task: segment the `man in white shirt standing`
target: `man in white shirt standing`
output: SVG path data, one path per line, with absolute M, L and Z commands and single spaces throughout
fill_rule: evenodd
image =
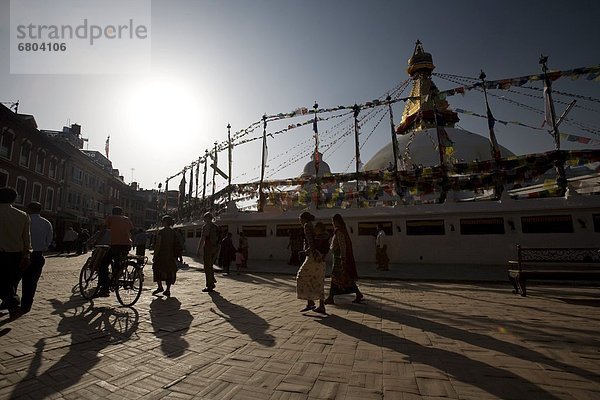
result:
M 5 187 L 0 189 L 0 219 L 1 223 L 0 236 L 0 278 L 0 296 L 2 300 L 0 308 L 9 310 L 11 320 L 23 315 L 19 304 L 20 300 L 16 292 L 19 280 L 23 269 L 29 264 L 31 251 L 30 220 L 29 216 L 11 205 L 17 199 L 17 193 L 13 188 Z
M 27 207 L 27 212 L 30 216 L 31 222 L 30 226 L 32 251 L 29 265 L 23 272 L 21 283 L 22 287 L 21 306 L 22 313 L 28 313 L 31 309 L 37 286 L 45 262 L 44 253 L 53 241 L 53 229 L 51 223 L 46 219 L 40 216 L 41 208 L 41 204 L 37 202 L 32 202 Z
M 387 254 L 387 241 L 385 232 L 382 225 L 380 223 L 377 227 L 376 246 L 376 253 L 377 269 L 380 270 L 385 271 L 389 270 L 389 258 Z

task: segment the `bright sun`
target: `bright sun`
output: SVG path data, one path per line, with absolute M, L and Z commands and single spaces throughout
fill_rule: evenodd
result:
M 133 88 L 128 99 L 127 109 L 129 110 L 127 117 L 130 121 L 134 121 L 134 130 L 148 137 L 155 137 L 167 135 L 176 135 L 184 138 L 188 135 L 193 135 L 194 128 L 198 126 L 197 122 L 203 113 L 200 96 L 194 92 L 192 86 L 181 80 L 170 78 L 152 78 L 140 83 L 137 87 Z

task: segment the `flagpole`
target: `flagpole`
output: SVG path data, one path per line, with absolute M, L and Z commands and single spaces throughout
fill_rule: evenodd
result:
M 191 204 L 192 200 L 193 182 L 193 170 L 194 164 L 192 161 L 192 163 L 190 166 L 190 180 L 189 184 L 188 203 L 188 208 Z
M 258 211 L 261 212 L 263 211 L 264 205 L 263 187 L 264 175 L 266 163 L 266 148 L 267 144 L 266 139 L 267 118 L 265 113 L 262 118 L 263 122 L 263 137 L 262 144 L 263 142 L 262 150 L 261 173 L 260 181 L 259 186 L 259 190 Z
M 481 79 L 486 107 L 490 139 L 492 156 L 494 161 L 494 173 L 493 177 L 494 183 L 494 196 L 497 200 L 501 197 L 504 187 L 499 176 L 499 170 L 501 155 L 493 128 L 495 123 L 495 120 L 490 109 L 487 95 L 486 84 L 486 80 L 485 82 L 486 75 L 482 69 L 479 78 Z
M 430 94 L 434 116 L 435 129 L 437 134 L 438 144 L 438 150 L 440 161 L 440 166 L 442 175 L 441 182 L 441 191 L 439 201 L 439 203 L 445 203 L 447 195 L 447 184 L 448 186 L 447 167 L 445 161 L 446 138 L 441 138 L 440 126 L 438 122 L 438 111 L 435 102 L 435 95 L 432 90 Z
M 231 126 L 228 122 L 227 128 L 228 132 L 228 187 L 228 202 L 231 202 L 231 187 L 232 167 L 232 146 L 230 128 L 231 130 Z
M 214 142 L 214 153 L 213 166 L 214 166 L 213 170 L 212 183 L 212 196 L 213 198 L 211 204 L 211 211 L 214 204 L 214 198 L 216 186 L 215 180 L 216 174 L 216 169 L 218 164 L 217 157 L 217 142 Z
M 166 179 L 165 184 L 165 203 L 164 208 L 166 214 L 168 211 L 168 187 L 169 179 Z
M 560 134 L 558 128 L 552 96 L 551 83 L 547 73 L 548 69 L 547 66 L 548 56 L 540 55 L 539 63 L 541 64 L 544 77 L 544 82 L 546 87 L 545 94 L 547 96 L 546 101 L 549 109 L 555 144 L 555 146 L 557 153 L 557 158 L 554 163 L 557 175 L 556 181 L 560 197 L 565 194 L 567 186 L 567 180 L 564 168 L 564 158 L 560 150 Z
M 209 150 L 205 149 L 204 164 L 203 179 L 203 183 L 202 202 L 202 208 L 205 209 L 206 187 L 207 164 L 208 162 L 208 151 Z
M 197 161 L 196 168 L 196 173 L 195 185 L 196 187 L 195 192 L 196 194 L 194 203 L 196 209 L 198 204 L 199 190 L 199 175 L 200 171 L 201 157 L 199 157 Z
M 393 112 L 391 101 L 391 96 L 388 95 L 385 100 L 388 101 L 388 108 L 390 117 L 391 137 L 392 138 L 393 154 L 394 162 L 393 160 L 394 175 L 396 187 L 396 192 L 398 195 L 400 188 L 399 178 L 398 171 L 398 144 L 394 121 Z
M 319 209 L 320 195 L 321 188 L 320 187 L 319 170 L 320 158 L 319 160 L 318 143 L 319 145 L 318 134 L 317 115 L 318 105 L 316 101 L 313 106 L 314 114 L 313 128 L 315 141 L 314 166 L 315 164 L 315 184 L 316 196 L 315 203 L 316 209 Z
M 360 112 L 360 108 L 356 103 L 353 107 L 354 125 L 355 149 L 355 161 L 356 181 L 356 185 L 357 207 L 361 208 L 360 207 L 360 202 L 359 181 L 360 159 L 359 137 L 358 116 Z

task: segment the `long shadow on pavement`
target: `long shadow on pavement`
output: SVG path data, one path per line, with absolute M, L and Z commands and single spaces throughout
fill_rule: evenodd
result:
M 218 311 L 211 308 L 211 311 L 228 321 L 233 327 L 241 333 L 249 336 L 254 341 L 264 346 L 271 347 L 275 345 L 275 338 L 270 334 L 266 332 L 269 327 L 268 322 L 253 312 L 239 305 L 233 303 L 221 296 L 217 291 L 209 293 Z
M 396 336 L 392 334 L 360 324 L 351 320 L 335 315 L 317 321 L 322 324 L 365 342 L 384 347 L 399 353 L 409 355 L 411 363 L 419 363 L 432 366 L 444 372 L 459 381 L 473 385 L 498 398 L 537 398 L 549 400 L 558 400 L 558 398 L 529 381 L 507 370 L 494 367 L 490 365 L 470 358 L 458 353 L 437 348 L 424 346 L 416 342 Z
M 189 329 L 194 318 L 189 311 L 181 308 L 181 302 L 175 297 L 164 298 L 160 297 L 153 299 L 150 303 L 150 313 L 151 323 L 154 329 L 154 334 L 161 339 L 161 350 L 168 358 L 175 358 L 181 356 L 189 346 L 189 343 L 182 337 Z
M 35 344 L 36 350 L 25 377 L 16 384 L 9 399 L 15 399 L 30 396 L 34 398 L 44 398 L 60 392 L 79 382 L 88 371 L 100 361 L 100 352 L 109 345 L 123 342 L 129 339 L 138 327 L 139 316 L 136 310 L 131 308 L 116 309 L 101 307 L 95 308 L 92 303 L 87 302 L 74 293 L 66 303 L 55 299 L 50 300 L 54 308 L 54 313 L 62 317 L 58 327 L 58 337 L 70 335 L 70 342 L 67 353 L 49 368 L 39 375 L 39 370 L 42 364 L 44 352 L 57 349 L 56 344 L 51 348 L 47 349 L 45 337 L 41 339 Z
M 525 310 L 532 310 L 538 312 L 545 312 L 550 313 L 554 316 L 561 316 L 572 317 L 572 314 L 560 313 L 553 309 L 544 309 L 537 307 L 521 307 L 519 303 L 503 302 L 497 302 L 486 300 L 479 300 L 483 303 L 494 303 L 504 307 L 507 311 L 504 315 L 509 318 L 499 319 L 501 318 L 495 318 L 497 325 L 511 332 L 517 332 L 526 333 L 539 336 L 542 329 L 547 328 L 547 324 L 545 320 L 531 321 L 527 324 L 520 323 L 511 317 L 510 307 L 518 307 L 518 314 L 525 314 Z M 419 305 L 397 301 L 395 304 L 408 307 L 412 310 L 417 310 L 421 316 L 430 316 L 447 320 L 450 322 L 457 318 L 464 319 L 466 315 L 450 310 L 445 310 L 441 313 Z M 571 326 L 567 327 L 561 327 L 561 329 L 571 332 L 580 333 L 586 335 L 594 336 L 597 331 L 591 325 L 590 329 L 575 328 Z M 369 299 L 385 299 L 385 295 L 379 295 L 369 294 Z M 469 296 L 460 295 L 459 297 L 473 302 L 475 300 Z M 404 288 L 403 290 L 423 291 L 428 289 Z M 458 296 L 442 291 L 436 291 L 439 293 L 446 294 L 450 296 Z M 595 319 L 587 318 L 588 322 Z M 581 305 L 591 305 L 582 303 Z
M 573 365 L 566 364 L 548 357 L 538 352 L 523 346 L 500 340 L 490 336 L 473 332 L 466 329 L 460 329 L 448 324 L 444 324 L 412 315 L 410 310 L 393 307 L 379 303 L 374 302 L 370 302 L 368 306 L 357 308 L 352 308 L 353 310 L 392 321 L 438 335 L 443 337 L 470 344 L 470 345 L 505 354 L 509 356 L 535 363 L 543 364 L 570 373 L 575 374 L 585 379 L 596 380 L 600 379 L 598 375 L 593 372 L 585 370 Z M 559 342 L 565 338 L 560 337 L 556 337 L 556 341 Z

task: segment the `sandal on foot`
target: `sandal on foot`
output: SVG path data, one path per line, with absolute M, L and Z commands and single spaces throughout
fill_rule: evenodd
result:
M 315 305 L 311 305 L 306 307 L 299 311 L 301 312 L 305 312 L 317 309 Z
M 156 295 L 163 292 L 163 289 L 157 289 L 153 291 L 152 294 L 152 295 Z
M 324 307 L 317 307 L 319 308 L 316 308 L 312 311 L 322 314 L 327 315 L 327 313 Z

